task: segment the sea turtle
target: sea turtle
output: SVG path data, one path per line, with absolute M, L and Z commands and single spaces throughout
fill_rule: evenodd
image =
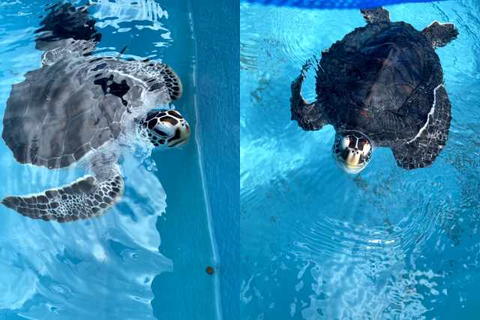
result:
M 61 222 L 87 218 L 100 215 L 117 202 L 122 195 L 124 184 L 117 162 L 121 145 L 129 142 L 125 138 L 137 133 L 157 146 L 162 145 L 172 147 L 186 143 L 190 134 L 189 125 L 179 112 L 174 110 L 152 109 L 156 106 L 165 106 L 182 95 L 181 81 L 170 67 L 162 63 L 146 61 L 123 60 L 119 58 L 94 56 L 92 52 L 101 36 L 95 29 L 95 22 L 88 14 L 86 7 L 76 8 L 69 4 L 58 4 L 50 8 L 49 14 L 43 20 L 36 39 L 36 48 L 43 51 L 42 66 L 38 69 L 27 73 L 23 82 L 13 85 L 7 104 L 3 120 L 3 138 L 18 162 L 55 169 L 67 167 L 79 162 L 87 163 L 92 175 L 88 175 L 69 185 L 28 196 L 10 196 L 3 199 L 2 204 L 26 216 L 37 219 L 54 220 Z
M 435 48 L 444 46 L 457 37 L 458 32 L 453 24 L 434 22 L 422 31 L 418 31 L 407 22 L 390 22 L 389 12 L 383 8 L 361 10 L 368 25 L 356 29 L 322 53 L 316 72 L 316 88 L 317 100 L 310 104 L 302 98 L 301 89 L 307 70 L 312 63 L 307 62 L 298 78 L 291 85 L 291 119 L 297 121 L 300 127 L 306 130 L 318 130 L 327 124 L 332 124 L 337 132 L 333 148 L 334 157 L 347 172 L 357 173 L 364 169 L 371 159 L 375 147 L 390 147 L 399 167 L 410 169 L 425 167 L 431 165 L 446 143 L 451 119 L 451 106 L 443 82 L 443 73 L 439 58 L 435 52 Z

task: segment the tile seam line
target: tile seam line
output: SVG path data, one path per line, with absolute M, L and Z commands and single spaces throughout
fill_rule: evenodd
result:
M 206 178 L 204 166 L 203 151 L 203 146 L 200 140 L 200 135 L 201 121 L 199 116 L 197 88 L 197 81 L 198 77 L 197 70 L 198 57 L 197 50 L 197 40 L 192 3 L 189 1 L 189 12 L 190 28 L 192 32 L 194 57 L 196 59 L 193 65 L 193 72 L 194 99 L 196 123 L 195 130 L 195 140 L 197 145 L 198 159 L 202 184 L 202 188 L 207 217 L 207 224 L 208 226 L 213 258 L 215 265 L 219 265 L 220 262 L 213 224 L 210 201 L 209 200 L 209 194 L 206 183 Z M 215 309 L 217 320 L 223 320 L 220 281 L 218 273 L 215 273 L 214 278 L 214 287 Z

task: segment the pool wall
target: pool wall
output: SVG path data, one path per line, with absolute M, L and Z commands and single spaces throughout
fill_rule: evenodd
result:
M 219 1 L 209 0 L 207 1 L 192 1 L 193 25 L 197 57 L 196 72 L 196 88 L 198 112 L 198 123 L 197 132 L 201 157 L 206 196 L 211 218 L 213 235 L 217 246 L 218 260 L 218 271 L 220 290 L 220 303 L 224 320 L 239 318 L 238 294 L 239 290 L 239 267 L 238 263 L 239 241 L 239 128 L 238 120 L 239 116 L 238 106 L 239 102 L 239 31 L 238 27 L 239 15 L 238 3 L 226 0 Z

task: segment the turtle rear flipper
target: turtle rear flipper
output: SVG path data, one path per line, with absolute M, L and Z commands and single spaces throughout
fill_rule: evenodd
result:
M 390 22 L 389 13 L 386 9 L 380 7 L 378 8 L 366 9 L 362 9 L 361 12 L 367 23 L 386 23 Z
M 303 67 L 300 75 L 292 82 L 291 87 L 291 96 L 290 100 L 291 114 L 291 120 L 296 120 L 301 128 L 307 131 L 320 130 L 327 122 L 324 116 L 322 111 L 316 103 L 307 103 L 301 94 L 301 90 L 306 73 L 310 66 L 310 62 L 307 62 Z
M 447 141 L 451 118 L 451 107 L 444 85 L 440 85 L 434 89 L 434 102 L 430 111 L 427 116 L 427 120 L 414 137 L 405 143 L 392 147 L 393 153 L 398 165 L 403 168 L 408 169 L 422 168 L 431 165 L 443 148 Z
M 431 45 L 435 48 L 442 47 L 446 45 L 457 37 L 459 33 L 454 24 L 450 23 L 440 23 L 437 21 L 435 21 L 427 27 L 421 33 L 430 41 Z
M 123 179 L 117 170 L 116 173 L 104 178 L 89 176 L 84 177 L 69 185 L 56 189 L 52 189 L 36 195 L 20 196 L 10 196 L 3 199 L 2 204 L 14 210 L 23 215 L 34 219 L 53 220 L 60 222 L 65 222 L 89 218 L 103 214 L 109 208 L 115 204 L 122 196 L 124 185 Z

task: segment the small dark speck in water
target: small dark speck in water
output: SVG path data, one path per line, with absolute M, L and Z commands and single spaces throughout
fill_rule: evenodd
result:
M 215 271 L 213 267 L 211 266 L 207 266 L 205 271 L 206 271 L 207 274 L 212 275 L 216 272 Z

